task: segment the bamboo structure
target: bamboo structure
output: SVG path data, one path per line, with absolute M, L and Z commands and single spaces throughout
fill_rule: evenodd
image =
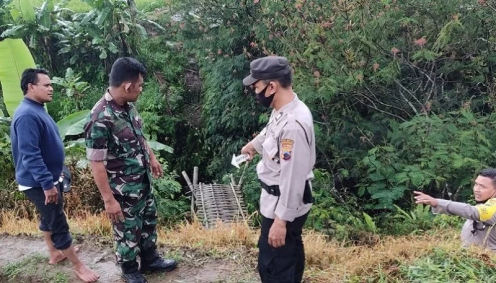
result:
M 181 172 L 192 192 L 191 205 L 191 209 L 192 213 L 196 214 L 205 227 L 210 228 L 214 227 L 216 222 L 219 220 L 226 223 L 237 222 L 248 222 L 246 217 L 247 213 L 246 206 L 243 200 L 241 189 L 241 184 L 236 184 L 233 176 L 231 174 L 231 184 L 205 184 L 198 181 L 198 167 L 194 167 L 193 183 L 185 171 Z

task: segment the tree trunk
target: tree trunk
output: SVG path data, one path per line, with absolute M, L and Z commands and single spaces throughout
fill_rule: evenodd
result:
M 133 28 L 132 26 L 131 32 L 129 37 L 128 50 L 131 54 L 135 56 L 137 53 L 138 55 L 137 40 L 138 36 L 136 26 L 135 27 L 138 10 L 135 2 L 135 0 L 127 0 L 130 10 L 131 21 Z
M 0 109 L 2 112 L 4 117 L 10 117 L 10 116 L 7 110 L 6 106 L 4 102 L 3 91 L 0 85 Z

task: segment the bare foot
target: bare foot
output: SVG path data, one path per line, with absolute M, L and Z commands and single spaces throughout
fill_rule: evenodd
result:
M 99 275 L 95 272 L 87 267 L 84 263 L 81 262 L 79 265 L 75 266 L 74 267 L 75 272 L 78 277 L 84 282 L 95 282 L 99 279 Z
M 66 259 L 66 256 L 59 250 L 58 250 L 55 252 L 50 254 L 49 259 L 49 264 L 53 265 L 58 263 Z M 77 254 L 78 253 L 80 249 L 77 247 L 75 247 L 74 250 Z

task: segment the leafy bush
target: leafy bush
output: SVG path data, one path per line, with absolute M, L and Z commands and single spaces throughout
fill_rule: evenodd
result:
M 5 118 L 0 118 L 0 168 L 2 168 L 0 175 L 0 190 L 11 190 L 13 186 L 12 181 L 15 176 L 14 167 L 11 150 L 10 132 L 9 128 L 10 124 L 10 120 Z
M 164 224 L 169 225 L 185 219 L 190 208 L 189 204 L 190 198 L 185 196 L 182 192 L 182 186 L 175 180 L 178 177 L 175 172 L 169 170 L 167 162 L 160 158 L 164 174 L 162 177 L 153 181 L 154 194 L 160 221 Z
M 493 115 L 478 115 L 465 109 L 440 115 L 418 116 L 409 121 L 398 124 L 393 122 L 387 136 L 387 144 L 377 146 L 368 151 L 368 155 L 361 161 L 361 165 L 367 170 L 367 176 L 361 180 L 359 195 L 367 194 L 376 202 L 367 206 L 371 208 L 391 208 L 393 202 L 402 199 L 411 189 L 422 190 L 442 196 L 450 196 L 454 199 L 460 198 L 465 199 L 472 193 L 468 190 L 463 190 L 471 186 L 473 178 L 482 168 L 492 163 L 489 158 L 496 147 L 493 143 L 495 125 Z
M 116 57 L 130 54 L 145 62 L 149 71 L 144 92 L 138 103 L 149 137 L 175 147 L 173 155 L 163 154 L 172 169 L 180 171 L 199 166 L 202 181 L 218 181 L 232 172 L 229 158 L 266 125 L 269 111 L 259 107 L 243 88 L 241 81 L 248 73 L 250 60 L 269 55 L 288 56 L 294 68 L 294 90 L 313 112 L 318 154 L 314 187 L 316 200 L 308 225 L 338 237 L 347 238 L 355 225 L 381 233 L 403 233 L 409 230 L 428 229 L 427 218 L 410 219 L 424 214 L 420 211 L 412 213 L 411 190 L 421 190 L 438 197 L 465 201 L 468 197 L 472 178 L 481 167 L 495 166 L 494 124 L 495 86 L 494 82 L 496 17 L 494 4 L 489 1 L 455 0 L 357 1 L 263 1 L 193 0 L 171 1 L 167 8 L 144 15 L 124 1 L 105 1 L 87 1 L 93 9 L 80 12 L 68 11 L 62 3 L 53 7 L 46 5 L 36 10 L 32 19 L 13 18 L 8 6 L 0 5 L 0 30 L 5 36 L 22 37 L 28 42 L 38 63 L 49 68 L 55 76 L 63 76 L 69 66 L 91 86 L 77 104 L 69 98 L 57 99 L 47 107 L 57 120 L 71 113 L 72 108 L 89 109 L 103 93 L 110 65 Z M 260 189 L 253 169 L 246 172 L 245 195 L 250 212 L 257 209 Z M 401 221 L 393 221 L 398 214 L 395 204 L 405 212 Z M 390 226 L 390 222 L 402 222 L 402 226 Z M 371 217 L 368 222 L 363 212 Z
M 314 170 L 315 179 L 312 182 L 314 202 L 307 221 L 306 225 L 331 236 L 338 240 L 348 239 L 355 229 L 361 229 L 353 226 L 362 216 L 359 208 L 354 205 L 356 200 L 353 195 L 345 194 L 339 194 L 335 186 L 339 182 L 327 172 L 323 170 Z
M 417 205 L 410 210 L 402 210 L 399 206 L 395 206 L 395 210 L 394 213 L 382 213 L 377 217 L 377 221 L 382 224 L 380 226 L 382 234 L 404 235 L 407 234 L 421 234 L 440 226 L 447 228 L 446 224 L 452 223 L 445 220 L 448 220 L 440 215 L 433 215 L 430 206 Z M 438 217 L 443 218 L 442 220 L 434 221 Z
M 368 209 L 394 209 L 394 204 L 411 208 L 410 193 L 411 189 L 421 189 L 444 196 L 449 194 L 462 199 L 467 197 L 462 188 L 468 187 L 475 171 L 490 163 L 494 149 L 491 140 L 493 126 L 489 117 L 493 103 L 491 67 L 494 59 L 490 51 L 493 45 L 489 39 L 494 31 L 494 12 L 483 2 L 477 4 L 467 0 L 453 0 L 436 3 L 432 1 L 322 1 L 273 2 L 214 1 L 205 0 L 199 5 L 197 1 L 182 1 L 173 6 L 180 19 L 169 23 L 178 30 L 178 40 L 186 51 L 197 55 L 203 81 L 202 114 L 204 159 L 212 178 L 227 173 L 230 156 L 263 127 L 267 115 L 254 105 L 252 99 L 243 95 L 241 80 L 248 72 L 248 61 L 262 56 L 278 54 L 288 56 L 294 67 L 294 88 L 300 98 L 308 104 L 314 115 L 319 156 L 317 166 L 329 172 L 348 172 L 343 179 L 351 193 L 356 195 L 359 206 Z M 479 19 L 485 19 L 482 28 Z

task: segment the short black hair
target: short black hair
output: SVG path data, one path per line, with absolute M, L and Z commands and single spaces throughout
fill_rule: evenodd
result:
M 292 74 L 291 72 L 281 77 L 275 79 L 265 80 L 263 81 L 267 84 L 271 82 L 269 81 L 276 81 L 280 84 L 282 88 L 286 89 L 292 85 Z
M 479 176 L 487 177 L 492 179 L 493 185 L 496 190 L 496 169 L 492 168 L 486 168 L 480 171 Z
M 134 82 L 138 80 L 140 73 L 143 77 L 146 73 L 146 69 L 144 65 L 136 59 L 131 57 L 121 57 L 116 60 L 113 65 L 110 74 L 109 78 L 109 82 L 110 86 L 117 87 L 121 85 L 122 83 L 131 81 Z
M 28 68 L 23 71 L 21 78 L 21 82 L 20 86 L 22 90 L 24 95 L 26 95 L 28 90 L 28 85 L 31 84 L 37 84 L 39 80 L 38 79 L 38 74 L 43 74 L 47 75 L 49 74 L 47 70 L 42 68 Z

